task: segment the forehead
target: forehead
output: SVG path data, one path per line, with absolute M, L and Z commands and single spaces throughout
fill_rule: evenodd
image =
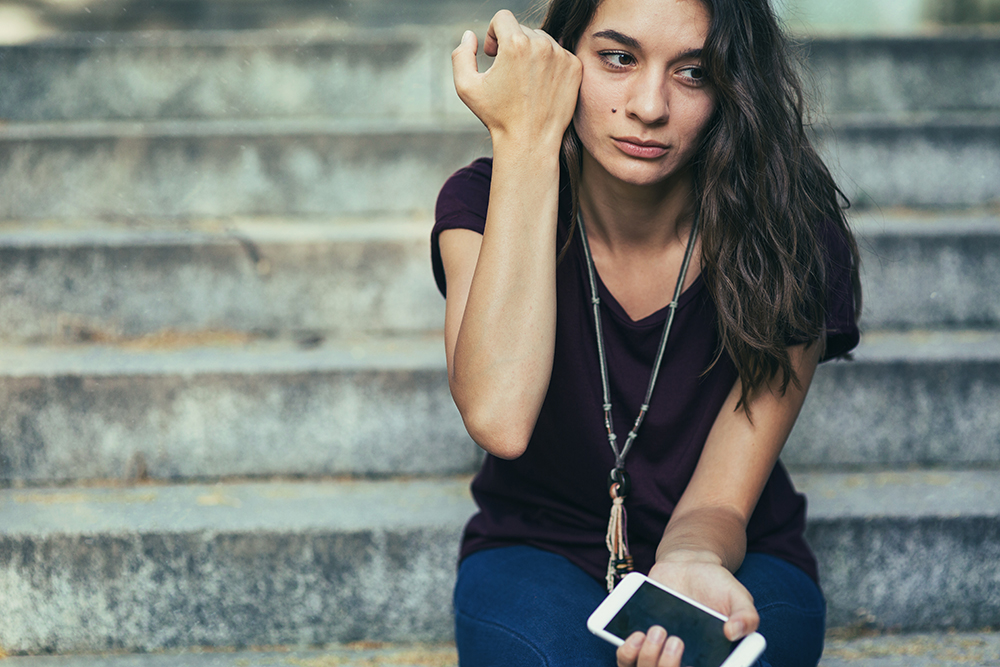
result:
M 614 30 L 637 40 L 646 48 L 654 48 L 660 45 L 668 45 L 674 48 L 702 48 L 708 32 L 710 20 L 709 12 L 702 0 L 603 0 L 599 5 L 585 33 L 587 37 L 604 30 Z

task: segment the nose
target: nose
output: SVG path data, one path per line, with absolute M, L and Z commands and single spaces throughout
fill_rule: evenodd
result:
M 664 76 L 650 68 L 639 73 L 633 80 L 630 87 L 628 101 L 626 105 L 626 112 L 646 124 L 661 124 L 666 122 L 669 116 L 668 86 L 666 86 Z

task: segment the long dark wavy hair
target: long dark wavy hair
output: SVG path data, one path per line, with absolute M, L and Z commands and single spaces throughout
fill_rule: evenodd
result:
M 741 405 L 748 414 L 752 395 L 775 377 L 781 377 L 781 392 L 797 380 L 787 349 L 790 341 L 815 342 L 822 340 L 825 326 L 826 267 L 823 228 L 831 222 L 850 249 L 856 314 L 860 316 L 861 302 L 858 249 L 843 211 L 850 205 L 810 142 L 804 127 L 804 99 L 801 85 L 791 61 L 789 45 L 767 0 L 701 0 L 710 13 L 710 26 L 702 52 L 702 66 L 715 94 L 716 110 L 691 165 L 700 220 L 702 276 L 717 309 L 721 348 L 733 359 L 742 383 Z M 601 0 L 551 0 L 541 28 L 573 52 Z M 578 209 L 582 147 L 571 124 L 564 139 L 561 158 L 573 191 L 574 215 Z

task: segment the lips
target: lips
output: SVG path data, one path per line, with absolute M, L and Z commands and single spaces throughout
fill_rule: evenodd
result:
M 635 137 L 615 137 L 613 139 L 620 150 L 630 156 L 645 159 L 651 159 L 660 157 L 666 154 L 669 148 L 667 145 L 651 140 L 645 140 Z

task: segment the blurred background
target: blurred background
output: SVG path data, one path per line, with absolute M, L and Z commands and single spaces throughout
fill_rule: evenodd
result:
M 482 30 L 497 8 L 532 16 L 527 0 L 0 0 L 0 657 L 14 665 L 163 664 L 455 665 L 449 602 L 460 530 L 473 509 L 466 487 L 481 458 L 449 398 L 441 334 L 444 306 L 431 277 L 428 240 L 437 190 L 450 173 L 490 150 L 488 134 L 453 93 L 449 54 L 467 26 Z M 849 198 L 864 257 L 864 339 L 853 361 L 823 365 L 783 457 L 810 504 L 809 538 L 817 552 L 829 605 L 830 638 L 823 666 L 1000 665 L 1000 207 L 1000 0 L 781 0 L 778 9 L 799 47 L 812 110 L 810 130 Z

